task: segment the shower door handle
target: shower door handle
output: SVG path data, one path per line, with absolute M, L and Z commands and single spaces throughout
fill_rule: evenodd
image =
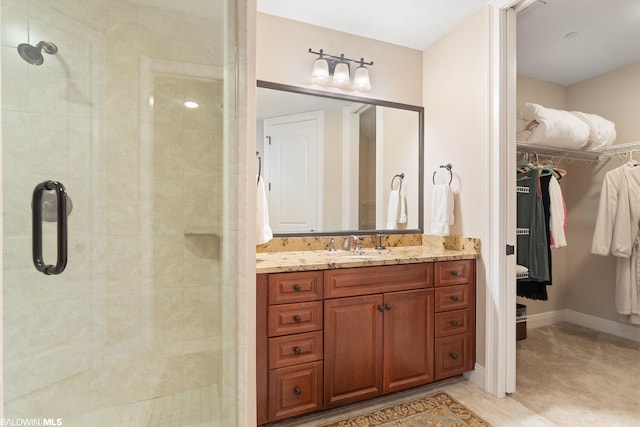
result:
M 32 204 L 32 247 L 33 263 L 37 270 L 47 275 L 56 275 L 63 272 L 67 263 L 68 238 L 67 221 L 67 193 L 63 184 L 59 182 L 49 180 L 41 183 L 36 186 L 33 193 Z M 43 192 L 48 190 L 55 190 L 57 205 L 57 260 L 56 265 L 48 265 L 43 261 L 42 246 L 42 232 L 43 210 L 42 196 Z

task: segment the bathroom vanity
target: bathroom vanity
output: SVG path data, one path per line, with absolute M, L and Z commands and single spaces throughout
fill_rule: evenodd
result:
M 476 250 L 456 250 L 425 246 L 394 247 L 382 252 L 370 251 L 357 254 L 309 251 L 257 254 L 257 371 L 258 425 L 264 424 L 324 409 L 332 408 L 452 377 L 474 369 L 475 360 L 475 304 Z

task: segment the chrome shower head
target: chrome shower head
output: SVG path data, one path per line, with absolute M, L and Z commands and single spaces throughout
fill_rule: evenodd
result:
M 35 46 L 28 44 L 21 44 L 17 47 L 19 55 L 28 63 L 34 65 L 40 65 L 45 61 L 41 52 L 43 50 L 47 53 L 52 55 L 57 53 L 58 49 L 56 45 L 49 42 L 41 41 Z

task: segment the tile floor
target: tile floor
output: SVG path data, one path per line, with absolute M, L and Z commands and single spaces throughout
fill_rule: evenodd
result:
M 63 420 L 65 427 L 223 427 L 228 424 L 218 420 L 219 408 L 219 401 L 216 387 L 205 387 L 155 399 L 138 402 L 129 405 L 101 410 L 85 414 L 80 418 Z
M 511 398 L 499 399 L 472 383 L 459 376 L 458 378 L 386 396 L 366 402 L 362 402 L 333 410 L 270 425 L 269 427 L 316 427 L 320 425 L 345 418 L 349 416 L 398 403 L 421 396 L 443 391 L 467 407 L 494 427 L 557 427 L 556 425 L 536 414 Z

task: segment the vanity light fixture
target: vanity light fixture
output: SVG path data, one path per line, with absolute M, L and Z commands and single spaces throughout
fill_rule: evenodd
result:
M 325 54 L 323 48 L 318 52 L 314 52 L 310 47 L 308 52 L 318 56 L 313 65 L 312 74 L 312 82 L 316 84 L 328 86 L 330 85 L 346 89 L 350 88 L 357 91 L 366 91 L 371 89 L 369 74 L 366 65 L 373 66 L 373 61 L 365 62 L 363 57 L 359 60 L 355 60 L 345 57 L 343 53 L 338 56 Z M 351 84 L 350 71 L 350 62 L 358 64 L 354 72 L 353 84 Z

